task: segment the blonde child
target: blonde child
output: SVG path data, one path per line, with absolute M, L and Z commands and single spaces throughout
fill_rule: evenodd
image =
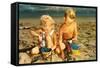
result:
M 31 31 L 31 33 L 32 35 L 37 36 L 39 37 L 39 42 L 40 44 L 37 47 L 40 47 L 36 49 L 40 49 L 41 51 L 46 51 L 47 50 L 48 51 L 48 49 L 54 50 L 56 48 L 56 34 L 55 34 L 54 24 L 55 24 L 55 22 L 52 17 L 48 15 L 42 15 L 40 19 L 40 25 L 41 26 L 39 30 L 36 30 L 36 31 Z M 32 54 L 34 54 L 34 52 L 36 51 L 34 48 L 32 49 Z M 47 48 L 49 48 L 47 49 Z M 41 48 L 42 48 L 42 49 Z M 35 51 L 34 50 L 35 50 Z M 38 51 L 38 50 L 37 50 Z
M 72 49 L 70 45 L 72 43 L 76 41 L 77 41 L 77 36 L 78 34 L 77 29 L 76 16 L 75 12 L 73 8 L 68 8 L 65 12 L 64 17 L 64 21 L 60 28 L 59 33 L 59 41 L 61 53 L 61 58 L 64 59 L 65 59 L 64 49 L 65 50 L 66 48 L 67 52 L 67 56 L 68 54 L 67 59 L 68 61 L 69 59 L 69 55 L 70 53 L 73 57 Z

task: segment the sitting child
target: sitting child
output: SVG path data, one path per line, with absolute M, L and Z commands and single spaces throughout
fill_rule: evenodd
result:
M 34 36 L 38 36 L 39 40 L 39 45 L 37 46 L 38 48 L 37 47 L 38 50 L 35 49 L 36 47 L 32 49 L 32 54 L 35 54 L 40 52 L 38 51 L 46 52 L 47 51 L 54 50 L 56 47 L 56 36 L 54 28 L 54 25 L 55 23 L 51 16 L 47 15 L 42 15 L 40 19 L 40 27 L 41 25 L 40 29 L 33 31 L 32 29 L 31 34 Z M 34 37 L 33 36 L 33 38 L 34 38 Z M 35 51 L 34 52 L 34 50 L 35 50 Z M 39 52 L 36 52 L 37 51 Z
M 78 35 L 77 29 L 76 16 L 75 11 L 71 8 L 70 8 L 66 10 L 64 16 L 64 22 L 61 26 L 59 32 L 59 41 L 61 53 L 61 57 L 64 61 L 65 57 L 64 50 L 67 49 L 66 53 L 67 51 L 67 60 L 69 60 L 70 56 L 69 58 L 70 55 L 75 58 L 73 52 L 72 54 L 72 49 L 71 44 L 76 41 L 77 41 L 77 33 Z M 73 45 L 72 44 L 72 46 L 73 46 Z M 77 48 L 78 50 L 78 47 Z

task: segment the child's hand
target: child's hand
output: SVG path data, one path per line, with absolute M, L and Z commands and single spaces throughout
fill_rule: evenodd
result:
M 49 33 L 47 29 L 45 31 L 46 36 L 49 36 Z
M 60 43 L 60 47 L 62 51 L 63 50 L 65 49 L 65 44 L 64 43 Z
M 53 45 L 52 49 L 53 51 L 56 47 L 56 45 Z

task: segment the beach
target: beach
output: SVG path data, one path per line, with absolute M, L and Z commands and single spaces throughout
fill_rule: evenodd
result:
M 40 27 L 40 19 L 39 17 L 37 18 L 27 18 L 19 19 L 19 46 L 18 44 L 19 48 L 19 60 L 20 62 L 25 64 L 26 62 L 26 64 L 29 63 L 38 63 L 53 62 L 59 62 L 63 61 L 57 54 L 53 52 L 52 55 L 52 60 L 51 62 L 49 57 L 48 59 L 44 61 L 45 60 L 41 60 L 41 58 L 39 55 L 38 59 L 35 57 L 38 55 L 31 55 L 30 52 L 32 48 L 34 48 L 33 42 L 36 40 L 33 40 L 33 37 L 30 32 L 32 30 L 34 30 Z M 78 31 L 78 37 L 77 44 L 79 45 L 80 55 L 76 61 L 87 60 L 96 60 L 96 18 L 94 17 L 77 17 L 77 23 L 78 27 L 77 25 Z M 59 32 L 58 31 L 60 26 L 63 22 L 64 18 L 63 20 L 63 17 L 53 17 L 53 19 L 54 19 L 56 23 L 55 24 L 55 31 Z M 28 59 L 25 61 L 20 61 L 23 59 Z M 36 58 L 37 60 L 35 60 Z

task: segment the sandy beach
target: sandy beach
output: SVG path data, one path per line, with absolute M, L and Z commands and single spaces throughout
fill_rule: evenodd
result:
M 25 19 L 20 19 L 19 22 L 19 57 L 20 59 L 18 60 L 27 59 L 25 62 L 22 63 L 37 63 L 52 62 L 61 62 L 62 60 L 57 54 L 53 52 L 52 55 L 52 60 L 51 62 L 49 57 L 48 59 L 44 61 L 43 59 L 42 61 L 40 56 L 38 57 L 37 58 L 35 54 L 34 56 L 30 55 L 31 48 L 32 49 L 34 47 L 33 43 L 34 41 L 32 35 L 30 33 L 31 30 L 34 29 L 39 28 L 40 26 L 40 19 L 38 18 L 23 18 Z M 76 61 L 85 60 L 95 60 L 96 58 L 96 21 L 95 17 L 77 17 L 78 31 L 78 40 L 77 42 L 80 47 L 80 55 Z M 56 23 L 55 26 L 56 31 L 58 31 L 59 27 L 63 21 L 63 17 L 53 17 Z M 25 56 L 24 57 L 24 58 L 21 57 Z

